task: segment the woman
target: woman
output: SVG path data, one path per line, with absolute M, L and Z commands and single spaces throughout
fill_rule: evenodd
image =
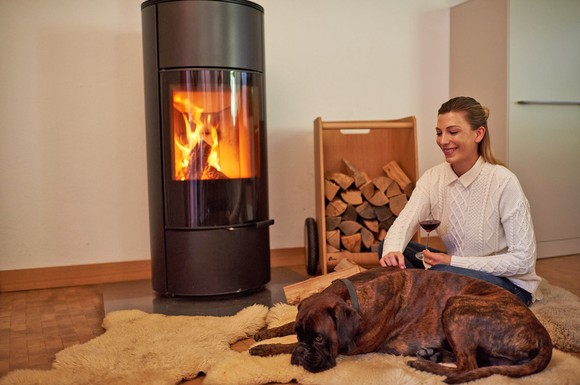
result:
M 429 169 L 419 180 L 408 203 L 389 231 L 379 250 L 380 265 L 385 266 L 397 266 L 401 268 L 424 267 L 423 263 L 413 256 L 425 247 L 409 241 L 419 227 L 419 221 L 430 218 L 439 219 L 441 223 L 437 231 L 447 250 L 445 254 L 432 249 L 424 251 L 424 262 L 431 270 L 452 272 L 485 280 L 503 287 L 515 294 L 528 306 L 538 297 L 536 293 L 540 280 L 535 271 L 536 245 L 529 205 L 517 178 L 492 155 L 487 121 L 489 112 L 471 97 L 456 97 L 443 104 L 439 110 L 436 130 L 437 142 L 444 154 L 446 162 Z

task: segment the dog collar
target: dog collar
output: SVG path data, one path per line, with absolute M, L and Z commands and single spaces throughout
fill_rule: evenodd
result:
M 351 281 L 345 278 L 341 279 L 339 279 L 347 288 L 350 297 L 351 299 L 353 309 L 358 312 L 360 308 L 358 298 L 355 290 L 353 285 Z

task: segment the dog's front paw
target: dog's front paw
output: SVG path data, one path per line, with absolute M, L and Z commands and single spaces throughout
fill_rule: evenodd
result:
M 264 357 L 272 355 L 271 349 L 266 345 L 258 345 L 251 347 L 249 350 L 249 354 L 255 356 L 259 356 Z

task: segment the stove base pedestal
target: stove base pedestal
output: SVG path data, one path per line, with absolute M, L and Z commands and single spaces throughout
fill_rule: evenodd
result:
M 166 231 L 166 250 L 165 271 L 155 271 L 155 264 L 152 272 L 154 281 L 159 287 L 154 287 L 155 291 L 163 295 L 188 296 L 212 296 L 250 292 L 260 289 L 270 281 L 270 259 L 269 224 L 260 226 L 188 231 Z

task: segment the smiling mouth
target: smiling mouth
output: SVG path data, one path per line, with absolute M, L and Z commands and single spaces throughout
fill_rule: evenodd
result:
M 456 149 L 457 148 L 451 148 L 447 149 L 442 149 L 443 153 L 444 151 L 445 156 L 449 156 L 453 155 L 453 154 Z

